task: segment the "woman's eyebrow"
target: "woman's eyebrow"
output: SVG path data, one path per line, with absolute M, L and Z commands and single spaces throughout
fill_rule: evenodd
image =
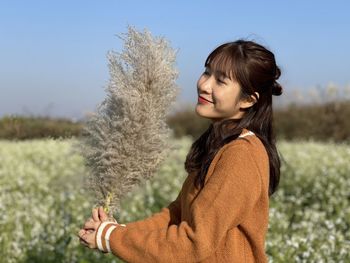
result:
M 227 74 L 223 71 L 219 70 L 216 70 L 212 73 L 215 75 L 219 78 L 226 78 L 230 79 L 230 77 L 226 75 Z M 208 66 L 207 64 L 206 69 L 210 71 L 212 70 L 209 64 Z
M 223 79 L 228 78 L 230 79 L 230 77 L 226 75 L 226 73 L 222 71 L 218 70 L 213 73 L 219 78 L 225 78 Z
M 219 77 L 228 78 L 228 77 L 225 72 L 221 71 L 216 71 L 216 73 Z

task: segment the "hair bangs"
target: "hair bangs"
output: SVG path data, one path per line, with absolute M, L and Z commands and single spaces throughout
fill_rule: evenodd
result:
M 234 63 L 234 59 L 231 53 L 233 51 L 229 49 L 223 47 L 219 47 L 213 51 L 208 57 L 205 62 L 205 67 L 209 67 L 213 72 L 219 76 L 226 77 L 232 80 L 236 80 L 236 75 Z

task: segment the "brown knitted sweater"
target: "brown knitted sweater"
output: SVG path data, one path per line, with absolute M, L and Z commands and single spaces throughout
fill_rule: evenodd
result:
M 101 224 L 98 230 L 96 239 L 99 249 L 111 252 L 127 262 L 137 263 L 158 262 L 172 263 L 199 262 L 236 262 L 241 263 L 260 262 L 267 263 L 267 257 L 265 253 L 265 238 L 268 226 L 269 204 L 268 190 L 269 182 L 269 165 L 268 156 L 264 146 L 258 137 L 248 130 L 244 129 L 240 137 L 222 147 L 215 156 L 208 170 L 204 188 L 198 192 L 193 186 L 194 174 L 189 174 L 184 183 L 177 199 L 157 213 L 146 219 L 126 224 L 122 226 L 112 222 L 105 222 Z

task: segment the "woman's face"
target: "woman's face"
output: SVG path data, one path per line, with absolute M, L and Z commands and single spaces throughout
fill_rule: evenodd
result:
M 242 106 L 239 100 L 239 96 L 241 88 L 237 81 L 231 79 L 227 76 L 221 72 L 215 72 L 208 66 L 202 74 L 197 82 L 198 100 L 195 110 L 198 115 L 215 121 L 234 118 L 235 119 L 240 119 L 244 113 L 240 107 Z

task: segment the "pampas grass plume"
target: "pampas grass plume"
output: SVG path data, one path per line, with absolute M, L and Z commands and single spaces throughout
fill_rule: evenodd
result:
M 124 42 L 124 47 L 121 53 L 110 51 L 108 55 L 110 79 L 106 89 L 107 96 L 97 108 L 96 112 L 90 114 L 84 124 L 82 136 L 76 146 L 78 150 L 83 156 L 89 172 L 87 183 L 88 190 L 92 191 L 96 199 L 96 205 L 103 206 L 110 216 L 120 209 L 120 200 L 135 186 L 152 177 L 171 149 L 170 139 L 172 132 L 166 123 L 166 117 L 180 90 L 175 82 L 179 72 L 174 68 L 176 52 L 164 38 L 155 37 L 146 29 L 142 33 L 128 25 L 128 32 L 119 36 Z

